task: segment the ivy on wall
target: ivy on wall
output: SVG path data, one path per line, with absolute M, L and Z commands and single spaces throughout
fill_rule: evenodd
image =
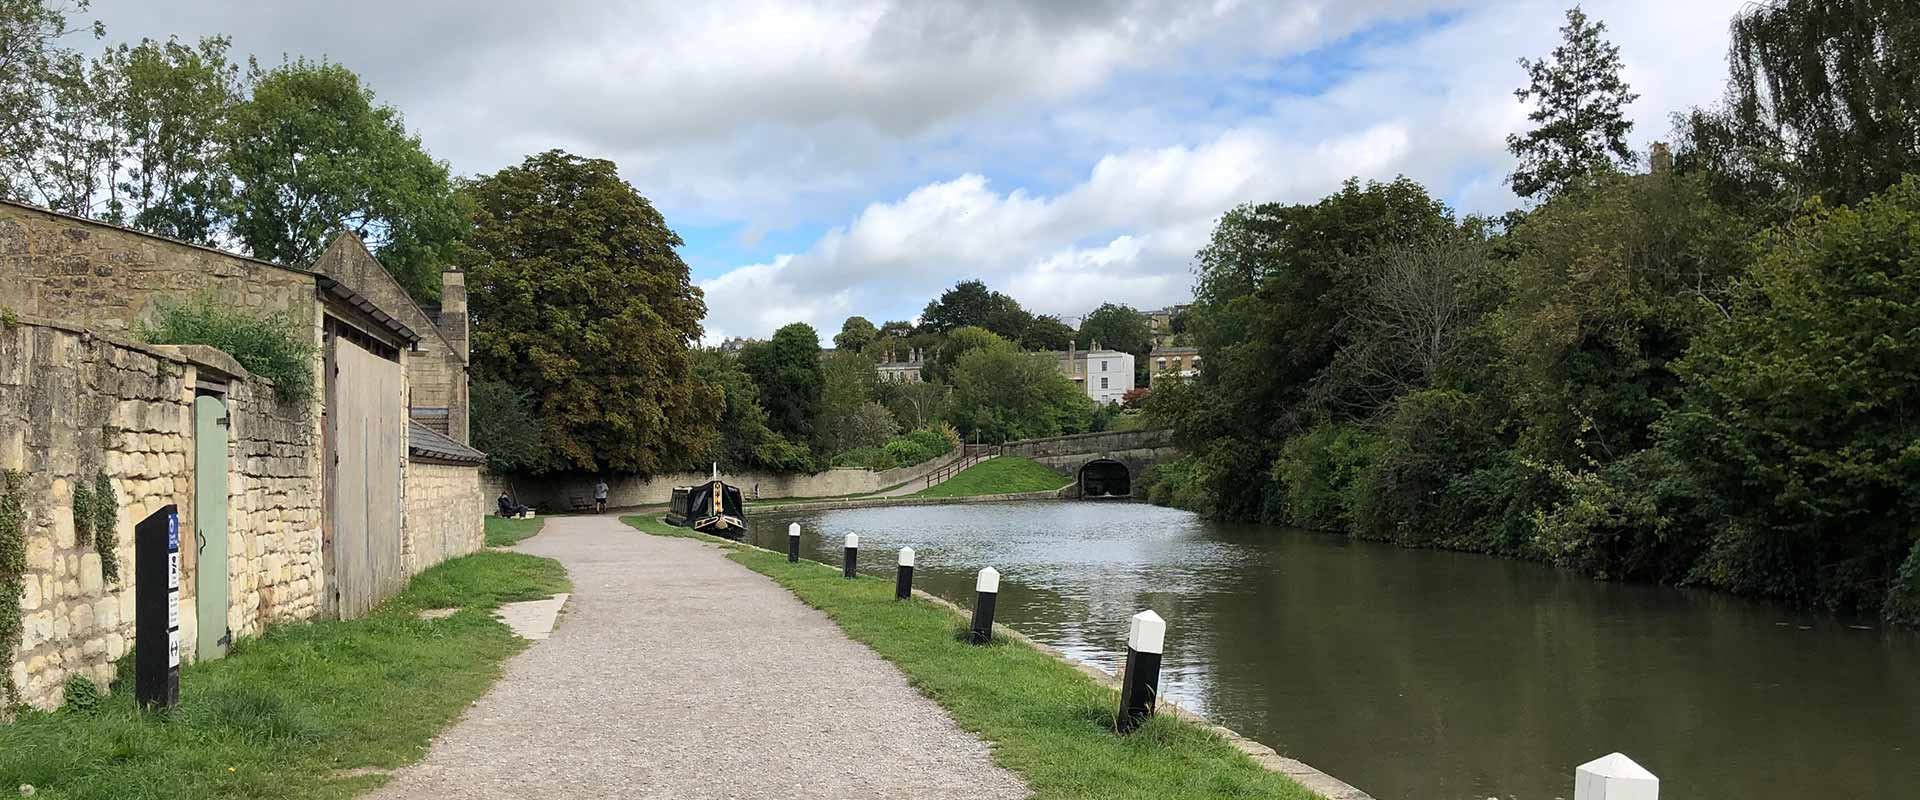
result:
M 103 577 L 108 583 L 118 583 L 119 573 L 117 558 L 117 504 L 110 478 L 102 471 L 97 473 L 92 483 L 77 482 L 73 490 L 73 517 L 76 542 L 81 546 L 92 546 L 101 558 Z
M 22 477 L 18 471 L 0 472 L 0 683 L 3 687 L 8 706 L 20 703 L 19 687 L 13 683 L 11 667 L 22 630 L 22 605 L 26 564 L 24 535 L 25 513 L 21 487 Z

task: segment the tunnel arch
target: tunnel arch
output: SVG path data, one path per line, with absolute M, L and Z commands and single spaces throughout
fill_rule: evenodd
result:
M 1131 497 L 1131 471 L 1127 465 L 1117 460 L 1101 458 L 1090 461 L 1082 465 L 1078 472 L 1080 496 L 1084 498 Z

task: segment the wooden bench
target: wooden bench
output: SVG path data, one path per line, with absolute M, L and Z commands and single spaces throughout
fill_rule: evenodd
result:
M 590 497 L 582 496 L 571 496 L 569 499 L 571 509 L 576 512 L 592 511 L 595 510 L 595 503 Z

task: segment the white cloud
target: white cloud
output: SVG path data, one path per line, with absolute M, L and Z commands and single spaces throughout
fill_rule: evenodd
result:
M 1056 195 L 1037 195 L 1020 187 L 1000 188 L 978 171 L 920 185 L 893 201 L 870 204 L 802 252 L 714 279 L 705 285 L 724 290 L 751 276 L 757 288 L 806 313 L 788 317 L 711 298 L 710 333 L 763 335 L 785 321 L 808 321 L 829 336 L 846 313 L 902 318 L 956 280 L 978 277 L 1037 311 L 1075 316 L 1108 301 L 1152 308 L 1189 297 L 1192 259 L 1219 215 L 1238 203 L 1273 200 L 1302 203 L 1327 194 L 1348 176 L 1384 180 L 1406 173 L 1467 212 L 1497 213 L 1518 205 L 1503 180 L 1511 165 L 1504 136 L 1525 126 L 1525 110 L 1511 95 L 1521 76 L 1514 60 L 1544 54 L 1554 43 L 1564 8 L 1544 3 L 1484 5 L 1430 32 L 1358 46 L 1346 77 L 1315 95 L 1278 95 L 1268 109 L 1191 145 L 1135 146 L 1104 156 Z M 1641 99 L 1635 106 L 1637 148 L 1667 135 L 1669 112 L 1714 100 L 1724 79 L 1725 24 L 1739 0 L 1672 6 L 1659 0 L 1588 3 L 1588 13 L 1607 21 Z M 1086 132 L 1156 117 L 1151 109 L 1074 107 L 1061 115 Z M 803 301 L 812 296 L 832 297 L 831 304 Z

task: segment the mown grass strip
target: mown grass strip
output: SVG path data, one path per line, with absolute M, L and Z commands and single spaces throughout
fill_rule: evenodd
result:
M 1072 482 L 1047 466 L 1026 458 L 1001 456 L 971 466 L 939 484 L 911 495 L 915 497 L 955 497 L 1032 492 L 1056 490 Z
M 784 556 L 668 526 L 651 517 L 627 517 L 622 519 L 645 533 L 706 540 L 728 546 L 731 559 L 766 575 L 833 619 L 847 634 L 898 666 L 916 688 L 943 706 L 961 727 L 990 742 L 996 762 L 1022 776 L 1039 800 L 1093 797 L 1126 800 L 1261 798 L 1304 799 L 1318 796 L 1282 775 L 1264 769 L 1211 731 L 1167 715 L 1157 716 L 1129 736 L 1117 736 L 1112 729 L 1118 702 L 1117 693 L 1047 654 L 1002 637 L 981 648 L 959 640 L 965 624 L 949 610 L 923 600 L 895 601 L 891 582 L 866 576 L 850 581 L 810 560 L 790 565 Z
M 484 552 L 445 562 L 415 577 L 405 590 L 364 619 L 275 626 L 259 637 L 237 641 L 228 658 L 183 667 L 180 706 L 165 715 L 138 711 L 131 698 L 131 656 L 122 659 L 123 674 L 110 697 L 92 711 L 28 712 L 11 724 L 0 724 L 0 790 L 33 785 L 36 798 L 347 798 L 385 782 L 384 772 L 420 759 L 430 740 L 498 679 L 503 661 L 526 645 L 489 614 L 500 603 L 544 597 L 571 588 L 559 562 L 518 553 Z M 440 620 L 419 620 L 419 610 L 452 607 L 461 610 Z
M 489 514 L 484 517 L 485 542 L 487 546 L 496 547 L 511 546 L 538 533 L 543 527 L 546 520 L 543 516 L 530 519 L 504 518 Z

